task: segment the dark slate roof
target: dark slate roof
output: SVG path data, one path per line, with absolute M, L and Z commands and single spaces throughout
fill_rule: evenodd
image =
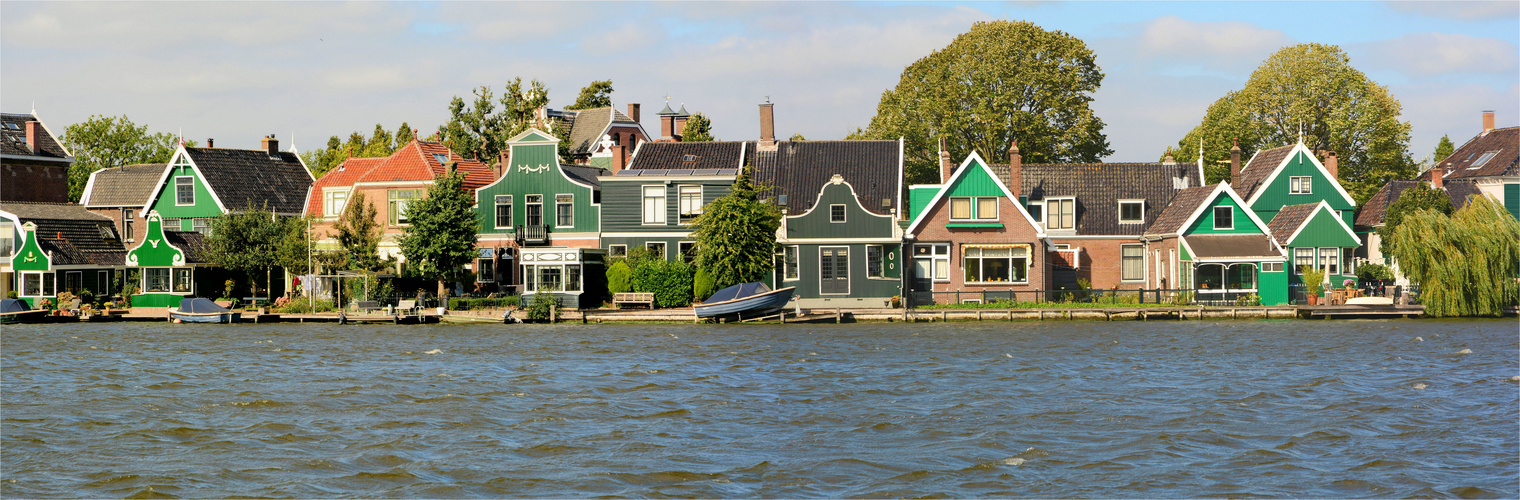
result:
M 1481 191 L 1474 182 L 1465 180 L 1448 180 L 1443 182 L 1443 186 L 1447 192 L 1454 209 L 1460 209 L 1466 206 L 1470 197 L 1475 196 L 1482 195 Z
M 606 174 L 606 170 L 601 168 L 574 164 L 567 164 L 561 163 L 561 169 L 570 179 L 580 183 L 589 185 L 596 189 L 600 189 L 600 181 L 599 177 Z
M 260 207 L 267 205 L 269 210 L 278 213 L 302 213 L 312 178 L 295 153 L 282 151 L 272 155 L 264 150 L 185 147 L 187 152 L 227 210 L 238 210 L 249 206 Z
M 1207 235 L 1194 235 L 1186 237 L 1188 246 L 1192 249 L 1195 258 L 1219 258 L 1276 256 L 1280 255 L 1267 235 L 1261 234 L 1209 234 Z
M 1298 228 L 1308 221 L 1318 207 L 1318 203 L 1284 206 L 1268 224 L 1269 230 L 1274 238 L 1280 243 L 1284 245 L 1289 244 L 1289 239 Z
M 735 176 L 739 173 L 739 169 L 733 168 L 727 169 L 627 169 L 621 170 L 614 175 L 619 177 L 650 176 Z
M 194 231 L 164 231 L 165 239 L 171 244 L 185 252 L 186 263 L 206 263 L 210 261 L 207 251 L 208 246 L 204 234 Z
M 882 140 L 862 141 L 777 141 L 775 151 L 759 151 L 759 142 L 745 142 L 745 163 L 754 167 L 753 176 L 756 185 L 775 187 L 761 195 L 767 197 L 788 195 L 788 206 L 793 213 L 802 213 L 812 208 L 821 189 L 836 173 L 852 185 L 863 208 L 877 215 L 889 215 L 898 205 L 900 182 L 900 150 L 898 141 Z M 886 208 L 882 206 L 882 199 L 891 200 Z
M 1417 185 L 1420 181 L 1390 181 L 1382 187 L 1370 198 L 1362 204 L 1355 220 L 1355 224 L 1359 226 L 1376 227 L 1384 224 L 1388 207 L 1394 203 L 1404 190 Z
M 668 170 L 695 169 L 741 169 L 740 160 L 746 145 L 744 141 L 719 141 L 717 142 L 642 142 L 626 168 L 630 170 L 657 169 Z
M 1188 163 L 1098 163 L 1094 164 L 1030 164 L 1022 166 L 1018 196 L 1027 196 L 1031 202 L 1051 197 L 1075 197 L 1077 201 L 1076 233 L 1080 235 L 1139 235 L 1160 216 L 1163 210 L 1180 191 L 1176 179 L 1186 179 L 1186 186 L 1200 186 L 1201 182 L 1196 164 Z M 1118 220 L 1118 200 L 1145 200 L 1144 224 L 1120 224 Z M 994 170 L 1007 184 L 1009 173 L 1008 164 L 994 166 Z
M 115 230 L 113 221 L 106 217 L 95 214 L 76 204 L 46 203 L 2 203 L 0 210 L 14 214 L 24 223 L 33 221 L 37 226 L 38 243 L 44 251 L 51 253 L 54 266 L 65 265 L 93 264 L 107 266 L 123 264 L 126 251 Z
M 61 144 L 49 133 L 46 127 L 42 127 L 39 141 L 41 150 L 34 155 L 26 143 L 26 132 L 25 125 L 27 121 L 37 121 L 36 116 L 29 114 L 0 113 L 0 154 L 11 155 L 34 156 L 63 159 L 68 156 Z
M 141 207 L 149 202 L 167 165 L 163 163 L 140 164 L 97 170 L 90 192 L 85 194 L 88 207 Z
M 1233 179 L 1229 181 L 1234 190 L 1244 199 L 1249 200 L 1255 191 L 1288 155 L 1294 149 L 1295 145 L 1289 145 L 1258 151 L 1241 169 L 1240 180 Z
M 1188 219 L 1200 206 L 1208 201 L 1208 197 L 1219 185 L 1200 186 L 1187 188 L 1178 193 L 1146 231 L 1146 234 L 1170 234 L 1179 232 Z
M 1520 126 L 1494 129 L 1485 134 L 1480 134 L 1469 140 L 1436 166 L 1447 172 L 1445 179 L 1453 179 L 1469 177 L 1510 176 L 1520 175 L 1520 133 Z M 1474 167 L 1489 152 L 1496 153 L 1481 165 Z

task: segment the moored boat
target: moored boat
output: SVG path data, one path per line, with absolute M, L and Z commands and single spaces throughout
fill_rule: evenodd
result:
M 35 310 L 30 308 L 26 301 L 19 299 L 0 299 L 0 324 L 31 323 L 46 322 L 49 318 L 51 311 L 45 310 Z
M 695 306 L 696 317 L 736 316 L 740 318 L 751 317 L 758 317 L 770 314 L 783 308 L 794 295 L 795 287 L 788 287 L 771 291 L 763 282 L 753 282 L 731 286 L 716 292 L 704 302 Z
M 179 307 L 169 309 L 170 315 L 178 322 L 209 323 L 235 323 L 240 321 L 242 313 L 233 311 L 218 305 L 206 298 L 189 298 L 182 299 Z

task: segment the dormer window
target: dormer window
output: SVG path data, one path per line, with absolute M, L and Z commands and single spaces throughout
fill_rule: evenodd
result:
M 682 162 L 695 162 L 699 160 L 700 156 L 692 154 L 687 154 L 682 157 Z
M 1046 223 L 1047 229 L 1054 230 L 1073 230 L 1075 226 L 1075 200 L 1072 198 L 1064 198 L 1062 199 L 1048 199 L 1045 201 L 1046 213 Z
M 1127 224 L 1132 223 L 1143 223 L 1145 218 L 1144 211 L 1144 202 L 1139 200 L 1121 200 L 1119 203 L 1119 222 Z

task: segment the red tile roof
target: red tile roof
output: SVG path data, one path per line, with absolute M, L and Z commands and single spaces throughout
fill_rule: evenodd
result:
M 430 180 L 445 172 L 445 162 L 439 158 L 457 162 L 458 170 L 466 174 L 463 184 L 466 189 L 473 190 L 486 185 L 493 181 L 494 175 L 489 166 L 482 162 L 463 158 L 440 143 L 414 140 L 391 155 L 385 162 L 369 171 L 354 182 L 386 182 Z
M 385 162 L 389 158 L 383 157 L 376 157 L 372 158 L 350 158 L 326 173 L 313 184 L 311 194 L 307 202 L 306 215 L 323 216 L 323 204 L 322 187 L 341 187 L 350 186 L 359 178 L 377 166 Z

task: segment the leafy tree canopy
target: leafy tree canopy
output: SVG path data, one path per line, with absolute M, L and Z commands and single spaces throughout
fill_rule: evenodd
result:
M 309 231 L 309 217 L 287 217 L 284 221 L 285 225 L 282 237 L 278 244 L 276 252 L 276 265 L 294 274 L 305 274 L 310 272 L 309 262 L 316 258 L 310 247 Z
M 1386 208 L 1384 219 L 1384 227 L 1377 229 L 1382 239 L 1382 251 L 1386 254 L 1393 254 L 1397 243 L 1391 240 L 1398 226 L 1402 224 L 1406 217 L 1418 211 L 1433 211 L 1444 216 L 1452 214 L 1455 210 L 1446 191 L 1434 188 L 1422 183 L 1418 183 L 1401 192 L 1395 201 Z
M 788 140 L 795 141 L 805 141 L 806 139 L 804 135 L 800 133 L 794 133 Z
M 1434 152 L 1433 157 L 1432 164 L 1441 162 L 1453 152 L 1455 147 L 1453 142 L 1449 139 L 1449 135 L 1443 135 L 1438 144 Z
M 681 138 L 681 142 L 712 142 L 716 140 L 711 133 L 711 121 L 705 114 L 698 112 L 691 115 L 688 119 L 682 131 Z
M 242 210 L 225 212 L 212 220 L 211 233 L 206 239 L 208 255 L 211 262 L 223 268 L 251 273 L 260 270 L 266 273 L 266 287 L 268 283 L 267 276 L 271 269 L 279 264 L 278 250 L 286 236 L 287 223 L 266 208 L 250 206 Z
M 1028 21 L 978 22 L 947 46 L 906 67 L 897 86 L 884 92 L 867 132 L 872 139 L 903 139 L 909 183 L 930 183 L 938 181 L 938 138 L 946 137 L 952 157 L 961 158 L 975 149 L 991 162 L 1006 162 L 1009 145 L 1017 138 L 1025 163 L 1095 162 L 1112 152 L 1103 131 L 1104 123 L 1091 111 L 1090 104 L 1104 77 L 1095 60 L 1094 54 L 1082 40 L 1060 31 L 1048 31 Z
M 306 164 L 318 178 L 337 166 L 350 157 L 383 157 L 391 155 L 414 139 L 414 130 L 404 121 L 393 134 L 378 123 L 371 135 L 367 136 L 357 131 L 350 134 L 346 142 L 335 136 L 330 137 L 325 148 L 308 150 L 301 155 Z
M 1209 107 L 1201 123 L 1180 140 L 1174 154 L 1177 161 L 1197 161 L 1201 139 L 1208 183 L 1227 178 L 1229 154 L 1233 139 L 1238 138 L 1243 162 L 1258 150 L 1294 144 L 1300 137 L 1312 151 L 1328 150 L 1338 152 L 1340 182 L 1360 205 L 1389 180 L 1409 178 L 1415 172 L 1407 151 L 1411 124 L 1399 121 L 1401 105 L 1388 90 L 1351 66 L 1349 57 L 1337 46 L 1311 43 L 1286 47 L 1273 54 L 1256 69 L 1241 90 L 1228 93 Z
M 595 108 L 608 107 L 612 105 L 611 95 L 614 91 L 611 80 L 601 80 L 592 82 L 581 90 L 577 100 L 571 105 L 566 107 L 566 109 L 574 110 L 591 109 Z
M 148 133 L 146 125 L 136 125 L 126 116 L 115 117 L 91 115 L 86 121 L 68 126 L 59 141 L 76 157 L 68 172 L 69 178 L 68 194 L 70 202 L 78 202 L 91 174 L 100 169 L 143 163 L 163 163 L 169 161 L 177 148 L 176 136 L 168 133 Z M 194 146 L 194 141 L 187 141 L 187 145 Z
M 447 295 L 446 279 L 455 274 L 477 254 L 475 247 L 478 225 L 472 210 L 473 195 L 463 187 L 464 174 L 455 170 L 455 165 L 450 163 L 448 173 L 439 176 L 428 188 L 426 198 L 408 204 L 405 214 L 410 221 L 398 243 L 409 265 L 419 274 L 437 278 L 439 297 Z
M 490 163 L 495 161 L 500 152 L 504 150 L 508 139 L 532 126 L 536 111 L 549 103 L 548 90 L 542 82 L 532 79 L 525 88 L 521 77 L 506 84 L 499 99 L 488 86 L 477 87 L 473 92 L 475 97 L 471 105 L 456 96 L 449 103 L 450 120 L 438 128 L 438 134 L 451 149 L 463 157 Z
M 346 261 L 343 265 L 347 270 L 376 271 L 381 269 L 384 265 L 378 254 L 378 245 L 383 235 L 383 230 L 378 221 L 378 212 L 373 203 L 367 201 L 362 191 L 355 191 L 353 197 L 349 199 L 335 227 L 338 243 L 343 248 Z
M 717 289 L 738 284 L 763 280 L 772 268 L 776 244 L 776 230 L 780 227 L 781 214 L 775 205 L 760 202 L 758 190 L 750 182 L 750 169 L 746 168 L 736 181 L 731 193 L 708 204 L 693 223 L 693 231 L 697 244 L 696 266 L 709 272 Z

